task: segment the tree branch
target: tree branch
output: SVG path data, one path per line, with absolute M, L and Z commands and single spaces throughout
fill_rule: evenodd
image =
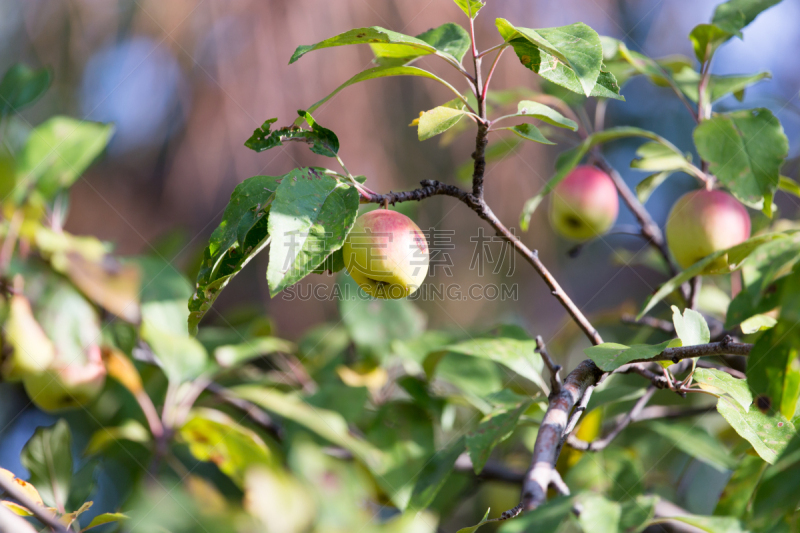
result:
M 562 386 L 562 382 L 560 374 L 561 366 L 555 363 L 549 355 L 543 340 L 541 336 L 536 336 L 536 341 L 537 347 L 536 352 L 540 354 L 545 364 L 549 370 L 550 374 L 551 395 L 557 395 L 560 391 Z
M 67 533 L 68 531 L 64 525 L 60 523 L 56 515 L 34 501 L 11 480 L 4 476 L 0 476 L 0 493 L 5 492 L 12 498 L 28 509 L 36 519 L 53 531 L 59 533 Z
M 753 347 L 753 344 L 733 342 L 733 340 L 730 336 L 726 336 L 722 341 L 700 345 L 672 348 L 668 348 L 653 358 L 634 361 L 635 362 L 666 361 L 670 361 L 676 363 L 684 359 L 707 356 L 734 355 L 748 356 Z
M 554 466 L 561 448 L 563 434 L 573 407 L 600 378 L 603 373 L 591 360 L 584 360 L 566 378 L 559 394 L 552 397 L 540 426 L 533 453 L 532 463 L 523 482 L 521 508 L 526 511 L 534 509 L 546 500 L 548 487 L 553 483 L 557 473 Z
M 567 439 L 567 443 L 572 447 L 578 450 L 587 451 L 599 451 L 605 448 L 632 422 L 640 415 L 645 406 L 649 401 L 657 390 L 657 386 L 651 385 L 646 391 L 644 395 L 640 398 L 629 412 L 622 417 L 611 431 L 603 438 L 590 442 L 584 441 L 570 434 Z

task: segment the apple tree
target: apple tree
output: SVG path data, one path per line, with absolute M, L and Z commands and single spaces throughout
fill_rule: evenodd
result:
M 414 37 L 376 26 L 352 29 L 297 48 L 290 64 L 312 52 L 336 56 L 335 46 L 369 45 L 375 62 L 290 118 L 269 118 L 244 144 L 258 153 L 295 141 L 331 162 L 324 167 L 295 168 L 283 176 L 253 176 L 239 183 L 207 245 L 194 284 L 159 256 L 117 257 L 107 243 L 62 229 L 70 187 L 107 145 L 114 127 L 56 116 L 33 128 L 14 114 L 47 91 L 52 73 L 17 65 L 0 82 L 0 115 L 6 123 L 0 166 L 4 195 L 0 254 L 3 380 L 21 387 L 37 408 L 60 417 L 54 425 L 39 428 L 21 452 L 28 475 L 0 469 L 0 531 L 70 530 L 273 532 L 347 531 L 412 532 L 499 530 L 504 532 L 607 531 L 797 531 L 800 394 L 800 225 L 779 216 L 777 195 L 800 197 L 800 185 L 784 174 L 790 145 L 778 119 L 768 108 L 721 110 L 713 105 L 768 77 L 765 73 L 722 76 L 710 73 L 715 52 L 778 0 L 730 0 L 717 6 L 710 22 L 699 24 L 689 34 L 695 57 L 649 58 L 581 23 L 532 30 L 498 17 L 496 42 L 480 48 L 474 37 L 484 1 L 454 0 L 467 28 L 452 21 Z M 450 196 L 507 243 L 545 284 L 572 321 L 567 334 L 589 340 L 582 363 L 562 370 L 565 344 L 505 323 L 465 332 L 429 330 L 407 297 L 420 289 L 429 267 L 428 243 L 415 222 L 391 207 L 432 197 Z M 589 317 L 576 305 L 548 266 L 487 204 L 485 172 L 498 155 L 490 142 L 511 137 L 544 145 L 565 138 L 551 178 L 524 206 L 517 225 L 526 232 L 535 211 L 546 204 L 554 232 L 580 246 L 612 231 L 621 201 L 637 220 L 636 232 L 649 246 L 648 264 L 663 276 L 659 287 L 632 315 L 613 311 Z M 316 110 L 357 82 L 406 75 L 446 86 L 454 97 L 414 119 L 419 139 L 475 134 L 469 183 L 425 179 L 413 190 L 383 193 L 370 189 L 369 177 L 351 174 L 336 133 L 313 118 Z M 204 320 L 222 291 L 260 253 L 268 254 L 267 280 L 272 297 L 311 275 L 338 274 L 339 285 L 370 296 L 340 301 L 341 323 L 311 329 L 296 343 L 279 338 L 267 318 L 255 315 L 221 328 Z M 630 126 L 605 127 L 608 101 L 624 101 L 625 84 L 637 76 L 672 90 L 695 122 L 693 138 L 699 161 L 657 133 Z M 698 187 L 673 204 L 664 233 L 644 205 L 661 184 L 679 172 L 694 177 Z M 604 145 L 629 138 L 642 140 L 629 166 L 647 173 L 633 191 L 603 154 Z M 532 78 L 530 87 L 497 89 L 491 85 L 501 55 L 513 53 Z M 97 512 L 96 470 L 123 480 L 113 503 Z M 458 86 L 412 63 L 427 55 L 461 76 Z M 709 512 L 696 514 L 675 503 L 686 488 Z

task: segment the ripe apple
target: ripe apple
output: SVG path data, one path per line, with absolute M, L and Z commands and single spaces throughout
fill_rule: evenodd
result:
M 553 228 L 562 236 L 577 241 L 586 241 L 608 231 L 616 220 L 619 208 L 617 190 L 611 178 L 603 171 L 593 166 L 583 165 L 575 168 L 552 191 L 550 207 L 550 218 Z
M 397 299 L 407 297 L 418 289 L 427 274 L 429 263 L 429 253 L 426 238 L 417 225 L 408 217 L 400 213 L 384 209 L 379 209 L 361 215 L 356 221 L 343 246 L 343 255 L 346 270 L 365 292 L 373 297 L 385 299 Z
M 729 194 L 720 190 L 707 190 L 703 189 L 690 192 L 679 198 L 670 211 L 666 227 L 666 237 L 668 246 L 673 256 L 681 267 L 687 268 L 711 253 L 731 247 L 741 243 L 749 238 L 751 229 L 750 218 L 744 206 Z M 720 268 L 726 266 L 727 260 L 723 257 L 715 261 L 711 268 Z
M 101 350 L 98 345 L 91 345 L 87 350 L 86 361 L 65 361 L 57 359 L 47 370 L 36 374 L 28 375 L 23 378 L 23 385 L 32 402 L 41 409 L 48 412 L 56 412 L 86 405 L 97 397 L 105 384 L 106 370 L 102 361 Z

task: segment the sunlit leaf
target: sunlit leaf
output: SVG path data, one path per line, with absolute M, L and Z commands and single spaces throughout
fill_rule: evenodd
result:
M 257 434 L 241 425 L 227 415 L 219 411 L 203 408 L 195 408 L 178 432 L 178 436 L 181 441 L 187 444 L 192 455 L 201 461 L 211 461 L 240 487 L 244 486 L 246 473 L 249 468 L 258 465 L 269 466 L 275 464 L 275 460 L 267 446 Z
M 718 395 L 726 394 L 740 405 L 745 412 L 750 410 L 753 398 L 746 380 L 733 377 L 728 373 L 721 370 L 711 369 L 697 368 L 693 375 L 695 382 L 703 389 Z
M 437 49 L 450 55 L 460 62 L 471 46 L 471 42 L 468 32 L 458 24 L 447 23 L 416 36 L 416 38 L 425 42 Z M 375 63 L 381 66 L 398 66 L 408 64 L 419 58 L 431 53 L 427 50 L 414 45 L 371 43 L 370 45 L 375 55 Z
M 95 516 L 89 524 L 81 531 L 86 531 L 92 528 L 100 526 L 105 524 L 128 520 L 129 518 L 128 516 L 122 513 L 106 513 Z
M 481 0 L 453 0 L 462 10 L 467 16 L 473 19 L 477 16 L 480 10 L 485 6 L 485 2 Z
M 523 65 L 551 81 L 576 92 L 591 96 L 596 87 L 601 72 L 603 56 L 602 44 L 596 32 L 581 22 L 556 28 L 532 29 L 515 27 L 505 19 L 500 18 L 495 21 L 501 35 L 515 50 Z M 618 97 L 618 89 L 608 91 L 612 97 Z
M 630 346 L 614 343 L 605 343 L 584 349 L 584 353 L 597 364 L 600 369 L 604 371 L 609 372 L 629 363 L 649 360 L 661 353 L 667 348 L 681 345 L 680 341 L 672 340 L 655 345 L 636 345 Z
M 119 426 L 101 428 L 95 431 L 90 438 L 85 451 L 86 455 L 93 455 L 101 452 L 111 445 L 120 440 L 125 440 L 138 443 L 145 444 L 151 441 L 151 434 L 141 423 L 133 419 L 129 419 L 123 424 Z
M 704 317 L 700 313 L 689 308 L 685 309 L 682 316 L 680 311 L 676 306 L 672 306 L 673 316 L 672 318 L 675 330 L 683 346 L 690 346 L 704 344 L 710 342 L 710 333 L 708 325 Z
M 285 176 L 278 186 L 275 200 L 271 207 L 268 226 L 271 242 L 267 275 L 270 293 L 273 297 L 283 289 L 297 282 L 317 268 L 330 254 L 341 247 L 357 216 L 359 204 L 359 193 L 353 186 L 342 183 L 322 170 L 305 168 L 294 170 Z
M 761 458 L 770 463 L 774 463 L 776 459 L 796 432 L 792 423 L 778 414 L 772 416 L 762 413 L 758 408 L 751 408 L 746 412 L 739 403 L 723 397 L 717 401 L 717 409 L 739 435 L 750 443 Z
M 20 202 L 31 189 L 36 189 L 47 199 L 51 198 L 59 191 L 72 185 L 75 181 L 106 147 L 114 130 L 114 126 L 73 119 L 68 117 L 56 116 L 39 125 L 32 131 L 24 148 L 19 156 L 17 174 L 22 177 L 14 193 L 14 200 Z
M 763 201 L 765 213 L 771 217 L 771 198 L 778 186 L 781 166 L 788 153 L 788 140 L 779 121 L 768 109 L 761 108 L 716 115 L 697 126 L 694 133 L 694 138 L 697 149 L 703 160 L 709 162 L 709 171 L 720 179 L 740 201 L 752 206 L 757 205 Z M 769 195 L 769 203 L 763 200 Z
M 236 274 L 269 243 L 268 224 L 268 214 L 278 186 L 283 176 L 255 176 L 244 181 L 234 189 L 219 226 L 214 231 L 204 252 L 202 265 L 197 277 L 196 292 L 189 301 L 189 332 L 195 335 L 200 321 L 221 292 Z
M 422 113 L 418 121 L 418 137 L 420 141 L 426 140 L 442 133 L 443 133 L 460 121 L 465 116 L 466 112 L 464 111 L 465 105 L 459 98 L 443 105 Z

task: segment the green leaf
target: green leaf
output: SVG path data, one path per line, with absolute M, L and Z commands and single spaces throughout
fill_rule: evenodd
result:
M 214 231 L 204 252 L 202 264 L 197 277 L 196 292 L 189 301 L 189 332 L 196 335 L 198 324 L 221 292 L 236 274 L 256 255 L 265 248 L 269 241 L 267 216 L 279 184 L 285 176 L 254 176 L 244 181 L 235 188 L 218 227 Z
M 141 337 L 150 347 L 157 363 L 162 369 L 169 380 L 174 383 L 179 383 L 191 380 L 199 376 L 209 368 L 209 359 L 206 350 L 196 338 L 189 336 L 187 324 L 188 324 L 189 312 L 182 300 L 160 302 L 150 302 L 142 306 L 142 324 L 140 333 Z
M 755 396 L 766 395 L 771 401 L 771 408 L 778 411 L 785 419 L 793 419 L 800 394 L 800 330 L 796 329 L 797 324 L 782 319 L 775 327 L 758 338 L 750 354 L 747 370 L 747 382 Z
M 573 502 L 572 498 L 566 497 L 557 497 L 549 500 L 535 509 L 513 520 L 508 521 L 499 529 L 499 533 L 525 533 L 534 531 L 537 533 L 555 533 L 564 522 L 572 514 Z
M 460 63 L 471 45 L 469 34 L 464 28 L 454 23 L 447 23 L 427 31 L 415 37 L 427 43 L 434 48 L 450 55 Z M 398 66 L 408 64 L 425 55 L 429 56 L 430 52 L 413 45 L 372 43 L 371 47 L 375 56 L 374 62 L 381 66 Z
M 14 202 L 19 203 L 34 189 L 40 192 L 47 201 L 61 190 L 70 187 L 75 181 L 106 147 L 114 130 L 114 126 L 73 119 L 62 116 L 56 116 L 37 126 L 30 134 L 26 144 L 19 156 L 17 170 L 20 181 L 14 193 Z
M 126 440 L 143 444 L 151 441 L 151 435 L 148 429 L 144 427 L 141 423 L 133 419 L 129 419 L 119 426 L 111 427 L 103 427 L 94 432 L 89 440 L 84 453 L 87 455 L 94 455 L 104 450 L 109 446 L 119 440 Z
M 668 141 L 657 134 L 638 128 L 625 126 L 625 127 L 612 128 L 589 135 L 581 144 L 569 150 L 562 152 L 557 159 L 555 166 L 556 173 L 546 184 L 538 194 L 526 201 L 520 216 L 520 227 L 523 231 L 527 231 L 531 217 L 544 198 L 548 194 L 575 168 L 594 146 L 619 139 L 633 137 L 641 137 L 655 141 L 669 148 L 675 153 L 682 157 L 682 153 Z
M 311 168 L 294 169 L 282 179 L 277 189 L 276 197 L 272 204 L 268 224 L 268 230 L 271 240 L 267 278 L 271 296 L 275 295 L 285 288 L 297 282 L 317 268 L 330 254 L 341 247 L 358 214 L 359 194 L 354 187 L 340 182 L 325 171 Z
M 759 518 L 774 519 L 776 514 L 784 515 L 789 511 L 794 512 L 800 499 L 800 486 L 797 482 L 800 471 L 800 434 L 796 434 L 774 464 L 766 468 L 757 489 L 753 503 L 753 514 Z M 747 494 L 752 495 L 752 490 Z
M 20 461 L 30 474 L 29 482 L 37 488 L 45 504 L 50 507 L 64 508 L 68 498 L 72 474 L 71 433 L 67 422 L 63 419 L 59 419 L 52 427 L 38 427 L 23 449 L 20 456 Z
M 244 142 L 245 146 L 257 152 L 261 152 L 282 145 L 284 141 L 301 139 L 308 144 L 311 151 L 320 155 L 335 158 L 339 150 L 339 141 L 334 132 L 319 125 L 308 111 L 298 110 L 299 120 L 303 120 L 310 126 L 311 130 L 300 129 L 297 124 L 271 131 L 271 125 L 276 122 L 276 118 L 269 119 L 263 123 L 261 127 L 256 129 L 251 136 Z
M 454 353 L 489 360 L 503 365 L 525 378 L 536 384 L 543 390 L 549 390 L 541 375 L 543 364 L 540 354 L 536 353 L 536 341 L 532 339 L 528 340 L 513 338 L 488 338 L 476 338 L 453 345 L 448 346 L 429 355 L 425 363 L 426 372 L 431 375 L 440 359 L 447 353 Z
M 411 340 L 424 332 L 426 319 L 424 315 L 409 299 L 381 300 L 364 297 L 359 297 L 359 287 L 350 276 L 343 277 L 340 286 L 344 295 L 339 304 L 340 314 L 352 341 L 359 349 L 379 359 L 383 359 L 389 353 L 393 340 Z
M 719 46 L 731 38 L 733 34 L 713 24 L 700 24 L 691 31 L 689 38 L 692 43 L 696 57 L 701 64 L 710 60 Z
M 717 6 L 712 19 L 712 23 L 723 30 L 741 37 L 741 30 L 752 22 L 763 11 L 779 3 L 782 0 L 730 0 Z
M 472 19 L 476 18 L 480 10 L 485 6 L 485 2 L 482 0 L 453 0 L 459 6 L 466 15 Z
M 52 77 L 52 70 L 48 67 L 35 70 L 22 63 L 18 63 L 11 67 L 5 74 L 0 82 L 0 117 L 4 116 L 32 104 L 42 96 L 50 86 Z
M 111 523 L 127 520 L 130 518 L 126 515 L 121 513 L 103 513 L 105 514 L 98 515 L 94 517 L 87 527 L 81 530 L 86 531 L 92 528 Z
M 745 287 L 732 301 L 727 311 L 726 322 L 726 327 L 733 327 L 749 318 L 772 309 L 780 305 L 783 293 L 789 291 L 779 287 L 789 280 L 785 278 L 778 278 L 800 261 L 800 233 L 794 233 L 777 240 L 763 244 L 750 254 L 743 267 L 743 278 L 745 282 Z
M 573 131 L 577 131 L 578 127 L 577 123 L 565 117 L 557 111 L 543 104 L 534 101 L 526 100 L 518 102 L 518 113 L 505 118 L 522 117 L 532 117 L 557 127 L 569 129 Z
M 411 66 L 379 66 L 364 71 L 354 76 L 338 87 L 331 93 L 308 108 L 308 113 L 313 112 L 324 104 L 345 88 L 362 81 L 386 77 L 399 76 L 414 76 L 432 79 L 446 86 L 461 99 L 464 98 L 458 90 L 441 78 L 427 71 Z
M 708 533 L 750 533 L 744 527 L 740 521 L 734 518 L 728 517 L 696 516 L 698 515 L 683 515 L 672 517 L 655 519 L 649 523 L 655 525 L 663 523 L 667 521 L 676 521 L 684 523 L 697 528 Z
M 741 101 L 740 95 L 747 87 L 765 79 L 771 79 L 772 75 L 768 72 L 762 72 L 751 75 L 733 76 L 720 76 L 712 75 L 709 81 L 710 101 L 713 103 L 730 94 L 734 94 Z
M 770 416 L 754 408 L 745 411 L 738 402 L 732 401 L 722 396 L 717 403 L 717 409 L 739 435 L 750 443 L 761 458 L 769 463 L 773 463 L 795 433 L 795 429 L 792 423 L 778 414 Z
M 541 132 L 538 128 L 530 124 L 523 124 L 512 127 L 497 128 L 511 131 L 523 139 L 544 144 L 553 145 L 557 144 L 548 140 Z
M 640 319 L 658 303 L 690 279 L 699 275 L 731 272 L 739 268 L 741 264 L 758 246 L 773 240 L 787 238 L 787 233 L 768 233 L 755 236 L 740 244 L 733 247 L 715 252 L 706 257 L 663 284 L 648 301 L 637 318 Z M 715 263 L 717 259 L 727 256 L 727 265 L 721 268 Z
M 665 172 L 659 172 L 651 175 L 642 180 L 641 182 L 636 185 L 636 191 L 637 197 L 641 203 L 645 204 L 657 187 L 661 185 L 664 181 L 672 175 L 672 171 L 667 171 Z
M 445 132 L 459 122 L 466 115 L 465 104 L 459 99 L 455 99 L 443 105 L 428 111 L 423 112 L 418 120 L 418 137 L 421 142 Z
M 747 383 L 744 379 L 735 378 L 726 372 L 715 369 L 711 369 L 697 368 L 693 375 L 695 382 L 704 390 L 720 395 L 726 394 L 740 405 L 745 412 L 749 411 L 753 398 Z
M 647 361 L 660 354 L 667 348 L 679 343 L 674 340 L 670 340 L 657 345 L 636 345 L 630 346 L 614 343 L 605 343 L 584 349 L 584 353 L 602 370 L 606 372 L 612 371 L 624 365 L 635 362 Z
M 505 19 L 499 18 L 496 21 L 497 28 L 503 39 L 513 47 L 523 65 L 549 80 L 576 92 L 589 96 L 594 95 L 601 72 L 603 57 L 602 43 L 596 32 L 582 22 L 560 27 L 540 29 L 517 28 Z M 618 90 L 615 79 L 613 85 L 604 92 L 611 94 L 596 94 L 597 96 L 618 97 Z
M 721 471 L 734 469 L 737 465 L 737 461 L 723 445 L 720 441 L 693 423 L 683 423 L 672 421 L 667 422 L 657 421 L 649 421 L 645 426 L 669 441 L 676 447 L 688 455 L 698 459 Z
M 219 346 L 214 351 L 214 358 L 221 367 L 227 368 L 236 367 L 250 361 L 250 360 L 278 352 L 291 353 L 295 351 L 294 343 L 275 337 L 264 336 L 246 340 L 240 344 Z
M 481 421 L 475 430 L 469 433 L 466 438 L 466 445 L 476 474 L 480 474 L 492 451 L 496 446 L 508 438 L 516 428 L 520 417 L 532 404 L 534 400 L 528 399 L 514 406 L 505 406 L 492 412 Z
M 747 335 L 770 329 L 777 324 L 777 320 L 769 315 L 761 314 L 756 314 L 751 317 L 741 322 L 740 327 L 743 334 Z
M 714 511 L 716 516 L 731 516 L 739 518 L 743 518 L 747 510 L 748 505 L 752 499 L 766 463 L 756 456 L 745 455 L 738 466 L 734 471 L 723 491 Z
M 578 520 L 583 531 L 594 533 L 619 533 L 622 509 L 620 504 L 609 500 L 600 495 L 588 493 L 580 496 L 579 501 L 582 507 Z
M 778 120 L 768 109 L 761 108 L 716 115 L 708 120 L 704 121 L 695 128 L 694 138 L 697 149 L 702 159 L 710 164 L 709 171 L 720 179 L 740 201 L 749 205 L 758 205 L 766 197 L 774 194 L 779 182 L 780 168 L 788 152 L 788 141 Z M 765 215 L 771 216 L 771 202 L 764 202 Z
M 276 464 L 276 460 L 262 439 L 254 432 L 242 426 L 222 412 L 205 408 L 196 408 L 190 414 L 186 421 L 177 431 L 178 438 L 189 447 L 190 453 L 200 461 L 211 461 L 225 474 L 241 488 L 244 484 L 245 476 L 248 469 L 254 465 L 270 466 Z
M 659 498 L 656 496 L 649 496 L 639 495 L 634 499 L 623 502 L 621 506 L 620 533 L 637 533 L 644 530 L 647 524 L 655 516 L 655 508 Z
M 690 156 L 678 153 L 671 147 L 658 142 L 648 142 L 641 145 L 636 152 L 637 159 L 633 160 L 630 166 L 637 169 L 651 172 L 656 171 L 660 172 L 667 171 L 690 171 Z
M 501 36 L 515 49 L 523 65 L 538 73 L 549 80 L 573 90 L 575 80 L 578 84 L 578 92 L 590 96 L 597 83 L 602 67 L 602 44 L 596 32 L 581 22 L 557 28 L 538 29 L 516 28 L 504 19 L 497 19 L 496 24 Z M 574 83 L 565 82 L 566 78 Z
M 680 339 L 683 346 L 690 346 L 704 344 L 710 342 L 710 333 L 709 328 L 704 317 L 698 312 L 688 308 L 685 309 L 682 316 L 680 311 L 676 306 L 672 306 L 673 316 L 673 323 L 677 334 Z
M 482 520 L 477 524 L 473 526 L 468 527 L 459 529 L 456 533 L 475 533 L 480 527 L 491 521 L 488 518 L 490 511 L 488 508 Z M 468 1 L 473 1 L 471 0 L 465 0 Z
M 408 506 L 409 509 L 425 509 L 429 507 L 438 493 L 444 486 L 453 470 L 456 460 L 466 447 L 463 437 L 443 450 L 436 452 L 432 458 L 426 462 L 415 483 Z
M 307 53 L 315 50 L 332 47 L 355 44 L 380 44 L 384 46 L 397 45 L 403 46 L 405 50 L 412 48 L 419 50 L 420 55 L 436 54 L 456 62 L 461 61 L 449 53 L 439 50 L 434 46 L 424 40 L 399 33 L 380 27 L 379 26 L 354 29 L 312 45 L 303 45 L 298 47 L 291 58 L 289 64 L 293 63 Z M 451 44 L 451 40 L 446 40 L 446 44 Z
M 335 412 L 314 407 L 305 402 L 300 398 L 258 385 L 241 385 L 228 389 L 232 394 L 256 404 L 266 410 L 279 416 L 300 424 L 330 442 L 348 450 L 363 463 L 372 469 L 379 467 L 383 459 L 383 454 L 369 443 L 351 434 L 347 423 L 343 417 Z

